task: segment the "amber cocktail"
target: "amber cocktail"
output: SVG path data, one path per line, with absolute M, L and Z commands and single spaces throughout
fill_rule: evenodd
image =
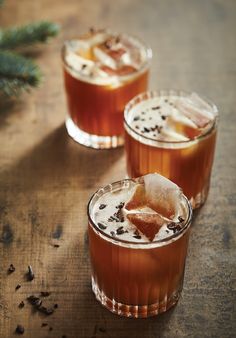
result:
M 76 141 L 87 146 L 97 148 L 109 148 L 116 147 L 123 144 L 124 140 L 123 133 L 123 115 L 125 104 L 136 95 L 147 89 L 148 79 L 149 65 L 152 53 L 150 49 L 137 39 L 131 36 L 124 34 L 116 34 L 106 30 L 97 30 L 91 29 L 88 33 L 76 39 L 65 42 L 62 52 L 62 56 L 64 68 L 64 80 L 67 99 L 68 111 L 68 117 L 66 121 L 67 130 L 70 136 Z
M 148 317 L 164 312 L 177 303 L 182 289 L 190 226 L 192 214 L 191 205 L 178 187 L 168 180 L 157 174 L 152 174 L 133 180 L 123 180 L 109 185 L 98 190 L 92 197 L 88 205 L 89 229 L 89 242 L 92 272 L 92 289 L 98 301 L 111 311 L 119 315 L 137 318 Z
M 182 188 L 184 193 L 191 202 L 193 207 L 196 208 L 203 204 L 207 197 L 208 193 L 215 148 L 217 127 L 217 118 L 218 112 L 216 106 L 207 100 L 201 98 L 195 93 L 188 93 L 174 90 L 170 91 L 149 92 L 141 94 L 136 97 L 126 106 L 125 113 L 125 137 L 127 168 L 128 175 L 131 177 L 137 177 L 152 172 L 157 172 L 173 181 Z

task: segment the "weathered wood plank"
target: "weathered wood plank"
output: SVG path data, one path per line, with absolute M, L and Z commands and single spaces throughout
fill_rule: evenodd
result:
M 69 337 L 164 337 L 234 337 L 236 331 L 235 316 L 233 312 L 236 295 L 235 275 L 236 163 L 235 149 L 236 145 L 236 98 L 235 94 L 236 78 L 235 56 L 236 52 L 236 3 L 232 0 L 199 1 L 195 0 L 151 0 L 147 1 L 121 0 L 115 4 L 109 0 L 93 1 L 60 0 L 22 1 L 7 0 L 0 12 L 0 23 L 4 26 L 46 18 L 59 22 L 62 27 L 61 35 L 49 45 L 37 49 L 36 57 L 45 74 L 45 81 L 42 87 L 12 104 L 1 102 L 0 127 L 0 299 L 0 337 L 7 338 L 13 337 L 15 328 L 18 323 L 25 326 L 25 337 L 60 337 L 65 334 Z M 176 308 L 162 316 L 146 320 L 132 320 L 116 317 L 100 306 L 95 300 L 91 291 L 87 235 L 86 204 L 90 195 L 97 187 L 125 176 L 125 165 L 123 149 L 108 151 L 96 151 L 79 146 L 69 139 L 64 129 L 65 101 L 63 90 L 60 56 L 60 49 L 64 40 L 92 26 L 105 26 L 139 35 L 152 46 L 154 54 L 151 79 L 151 88 L 182 88 L 196 91 L 211 98 L 220 108 L 221 118 L 215 162 L 210 195 L 206 204 L 196 216 L 192 232 L 183 296 Z M 26 303 L 22 310 L 17 305 L 28 296 L 45 290 L 52 293 L 45 301 L 49 304 L 59 304 L 54 314 L 46 318 L 41 314 L 33 313 L 30 305 Z M 36 277 L 32 282 L 26 281 L 24 276 L 29 263 L 34 268 Z M 7 276 L 7 268 L 13 262 L 17 271 Z M 48 323 L 47 327 L 41 327 L 42 322 Z M 15 291 L 18 282 L 22 287 Z

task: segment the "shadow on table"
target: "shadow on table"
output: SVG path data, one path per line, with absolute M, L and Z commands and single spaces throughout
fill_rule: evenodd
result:
M 169 320 L 175 310 L 171 310 L 167 313 L 160 316 L 144 320 L 134 320 L 118 317 L 102 307 L 95 299 L 91 290 L 87 232 L 86 231 L 86 224 L 78 228 L 77 220 L 71 221 L 71 216 L 75 207 L 77 206 L 77 202 L 72 203 L 66 194 L 84 191 L 84 195 L 78 195 L 84 198 L 88 191 L 94 191 L 102 177 L 123 155 L 123 148 L 100 151 L 86 148 L 75 143 L 68 137 L 64 125 L 62 125 L 45 138 L 39 144 L 34 147 L 10 168 L 0 174 L 0 182 L 10 182 L 12 186 L 11 194 L 15 194 L 15 200 L 21 201 L 23 197 L 28 204 L 29 220 L 26 218 L 26 225 L 30 219 L 32 231 L 25 227 L 28 235 L 33 236 L 26 239 L 30 245 L 36 244 L 39 251 L 42 247 L 39 257 L 43 260 L 43 268 L 48 270 L 46 283 L 51 287 L 59 307 L 55 313 L 50 319 L 54 332 L 58 337 L 65 333 L 69 337 L 93 338 L 98 337 L 113 337 L 126 338 L 132 335 L 140 338 L 150 337 L 150 332 L 156 332 L 155 337 L 159 337 L 167 329 Z M 47 246 L 47 242 L 52 235 L 53 240 L 60 244 L 60 248 L 56 248 L 57 252 L 52 252 L 53 248 L 50 244 L 47 256 L 44 251 Z M 15 232 L 18 226 L 23 220 L 19 219 L 12 227 Z M 47 214 L 48 203 L 52 210 Z M 80 201 L 80 205 L 87 203 L 87 201 Z M 62 226 L 66 225 L 63 229 L 58 227 L 58 224 Z M 22 246 L 22 251 L 25 245 L 26 241 Z M 53 206 L 50 200 L 54 201 Z
M 123 155 L 123 148 L 119 148 L 111 150 L 97 150 L 85 147 L 78 144 L 68 137 L 67 133 L 63 124 L 55 130 L 27 153 L 13 166 L 8 169 L 0 175 L 0 182 L 3 182 L 9 178 L 14 189 L 23 188 L 24 192 L 31 191 L 36 191 L 46 186 L 56 188 L 60 191 L 60 187 L 69 185 L 73 180 L 74 188 L 88 188 L 93 186 L 99 179 L 109 168 L 115 162 Z
M 106 184 L 107 174 L 114 164 L 118 164 L 123 154 L 123 148 L 119 148 L 111 150 L 97 150 L 88 148 L 80 145 L 73 141 L 68 135 L 63 124 L 43 139 L 40 143 L 33 147 L 11 166 L 0 173 L 0 186 L 3 187 L 0 192 L 0 210 L 4 210 L 4 219 L 1 221 L 9 225 L 8 233 L 12 234 L 11 238 L 21 236 L 19 229 L 22 227 L 22 223 L 27 225 L 26 230 L 30 233 L 29 229 L 32 228 L 32 241 L 36 234 L 40 235 L 45 240 L 50 242 L 52 233 L 54 241 L 57 232 L 63 232 L 67 230 L 68 236 L 70 231 L 76 231 L 74 223 L 70 221 L 72 213 L 78 216 L 78 209 L 83 212 L 83 219 L 85 219 L 87 201 L 90 195 L 102 184 Z M 6 237 L 4 230 L 0 226 L 0 233 L 4 231 L 4 237 Z M 12 217 L 17 214 L 17 221 Z

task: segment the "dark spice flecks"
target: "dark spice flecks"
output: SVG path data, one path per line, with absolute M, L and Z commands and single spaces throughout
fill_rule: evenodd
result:
M 137 124 L 135 127 L 136 129 L 140 129 L 140 128 Z
M 108 219 L 108 222 L 113 222 L 114 221 L 118 222 L 119 221 L 116 217 L 112 216 L 111 215 Z
M 137 239 L 141 239 L 141 236 L 139 235 L 133 235 L 133 237 Z
M 145 121 L 144 117 L 143 119 L 142 117 L 141 121 Z
M 87 66 L 86 64 L 85 64 L 83 64 L 81 68 L 82 68 L 83 71 Z
M 44 313 L 46 315 L 51 315 L 54 311 L 53 307 L 48 307 L 42 306 L 42 300 L 40 298 L 33 295 L 32 295 L 27 298 L 27 299 L 31 305 L 33 305 L 35 309 L 39 311 L 40 312 Z
M 97 223 L 98 227 L 102 230 L 104 230 L 108 227 L 104 225 L 103 224 L 99 222 Z
M 114 231 L 110 231 L 110 234 L 113 238 L 115 236 L 115 232 Z
M 163 126 L 159 126 L 157 125 L 155 126 L 158 133 L 161 133 L 161 131 L 163 128 Z
M 59 244 L 55 244 L 53 245 L 55 248 L 59 248 L 61 246 Z
M 137 239 L 141 239 L 141 236 L 138 230 L 135 230 L 133 236 L 133 237 Z
M 125 231 L 122 225 L 121 228 L 120 226 L 117 230 L 116 228 L 116 233 L 117 235 L 121 235 L 125 233 Z
M 21 288 L 21 285 L 19 284 L 17 285 L 16 285 L 15 289 L 16 291 Z
M 39 308 L 42 304 L 42 300 L 40 298 L 33 295 L 32 295 L 27 298 L 27 299 L 31 305 L 36 306 L 34 307 Z
M 135 116 L 133 119 L 133 121 L 136 121 L 140 120 L 140 116 Z
M 166 120 L 166 116 L 164 115 L 161 116 L 162 120 Z
M 146 133 L 151 132 L 149 131 L 151 130 L 146 127 L 144 127 L 144 132 L 148 132 Z
M 24 334 L 25 329 L 24 328 L 23 326 L 18 324 L 15 330 L 16 334 Z
M 120 204 L 115 207 L 118 209 L 122 209 L 123 208 L 125 203 L 124 202 L 120 202 Z
M 153 109 L 151 110 L 156 110 L 160 109 L 160 106 L 156 106 L 151 108 Z
M 167 227 L 168 229 L 173 231 L 175 233 L 181 230 L 182 228 L 181 224 L 177 222 L 178 223 L 172 222 L 168 224 Z
M 179 222 L 182 222 L 180 223 L 184 222 L 184 217 L 183 219 L 180 215 L 178 218 Z
M 46 315 L 51 315 L 54 311 L 54 309 L 50 307 L 46 308 L 48 307 L 42 306 L 38 308 L 38 310 Z
M 107 205 L 105 204 L 100 204 L 99 207 L 100 210 L 104 209 L 104 207 L 105 209 Z
M 15 268 L 13 264 L 10 264 L 9 268 L 8 269 L 8 273 L 10 274 L 14 272 L 15 270 Z
M 40 299 L 40 298 L 33 295 L 32 295 L 28 297 L 27 296 L 27 300 L 28 300 L 30 304 L 35 305 L 36 301 Z
M 120 207 L 116 213 L 114 213 L 114 217 L 119 221 L 117 222 L 124 222 L 124 218 L 122 209 L 123 207 L 121 209 Z
M 145 115 L 147 113 L 143 111 L 143 112 L 140 113 L 143 115 Z
M 23 301 L 21 301 L 18 306 L 21 310 L 25 305 Z
M 42 297 L 46 297 L 50 296 L 51 293 L 47 291 L 42 291 L 41 294 Z
M 35 277 L 33 270 L 31 266 L 31 265 L 28 266 L 28 270 L 27 277 L 28 281 L 32 281 Z

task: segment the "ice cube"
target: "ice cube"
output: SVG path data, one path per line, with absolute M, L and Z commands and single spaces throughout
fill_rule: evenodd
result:
M 182 135 L 186 136 L 191 139 L 199 135 L 201 132 L 197 126 L 191 119 L 184 115 L 179 112 L 178 110 L 174 109 L 171 115 L 167 117 L 167 124 L 178 133 L 182 134 Z
M 69 46 L 66 52 L 65 57 L 66 62 L 70 67 L 79 71 L 82 70 L 82 71 L 84 75 L 89 74 L 90 74 L 95 65 L 95 63 L 91 60 L 87 59 L 83 57 L 76 51 L 71 50 Z
M 106 75 L 114 76 L 117 75 L 116 69 L 115 71 L 114 69 L 109 67 L 105 65 L 101 65 L 99 68 L 99 69 L 103 75 L 104 72 Z
M 97 45 L 102 43 L 107 38 L 108 34 L 108 33 L 102 30 L 102 31 L 91 33 L 89 33 L 85 35 L 81 38 L 79 39 L 80 43 L 85 43 L 91 48 Z
M 117 72 L 117 74 L 122 76 L 131 74 L 132 73 L 136 71 L 137 70 L 134 66 L 130 65 L 124 65 L 120 67 L 119 68 Z
M 212 110 L 210 111 L 204 108 L 199 104 L 199 100 L 194 96 L 191 96 L 193 97 L 179 99 L 176 103 L 176 105 L 180 112 L 190 119 L 200 128 L 202 128 L 206 127 L 209 123 L 211 121 L 215 118 L 214 117 Z
M 161 135 L 163 140 L 168 141 L 176 142 L 187 141 L 188 139 L 188 137 L 187 137 L 180 132 L 175 131 L 173 128 L 170 128 L 166 127 L 161 129 Z
M 192 102 L 200 108 L 201 108 L 209 112 L 213 111 L 212 110 L 212 107 L 196 93 L 194 92 L 192 93 L 191 93 L 190 97 L 189 97 Z
M 152 242 L 156 235 L 159 231 L 161 227 L 166 221 L 159 215 L 157 213 L 155 214 L 144 213 L 140 212 L 141 213 L 131 213 L 127 214 L 127 217 L 130 222 L 136 226 L 139 231 L 143 234 Z
M 115 70 L 107 66 L 101 64 L 100 69 L 108 75 L 114 76 L 117 75 L 123 76 L 128 75 L 132 73 L 136 70 L 134 67 L 130 66 L 123 66 Z
M 139 68 L 141 63 L 142 63 L 142 54 L 143 48 L 141 45 L 137 45 L 137 41 L 136 43 L 131 39 L 126 38 L 125 36 L 121 36 L 120 41 L 120 42 L 125 50 L 126 50 L 126 54 L 124 54 L 122 58 L 122 62 L 125 64 L 133 65 L 135 68 Z
M 118 66 L 116 61 L 107 53 L 106 54 L 105 50 L 98 46 L 93 48 L 93 52 L 97 60 L 97 61 L 101 62 L 101 64 L 106 66 L 110 68 L 116 70 Z
M 167 219 L 173 219 L 178 213 L 181 207 L 180 204 L 180 197 L 182 192 L 180 188 L 175 184 L 166 178 L 156 173 L 152 174 L 149 174 L 142 177 L 143 183 L 138 184 L 131 198 L 125 205 L 125 209 L 130 210 L 128 211 L 148 207 Z
M 138 209 L 144 207 L 145 207 L 146 203 L 146 197 L 144 184 L 138 184 L 135 188 L 134 194 L 133 194 L 131 198 L 125 205 L 125 209 L 129 210 Z
M 161 215 L 167 218 L 172 219 L 177 215 L 181 207 L 180 203 L 182 191 L 178 186 L 168 179 L 156 173 L 154 174 L 149 174 L 144 176 L 144 181 L 146 200 L 147 205 Z
M 197 127 L 197 126 L 191 119 L 184 115 L 180 113 L 177 109 L 173 109 L 172 114 L 169 116 L 172 121 L 173 119 L 173 121 L 178 123 L 178 122 L 182 124 L 190 127 L 194 129 L 198 128 Z

